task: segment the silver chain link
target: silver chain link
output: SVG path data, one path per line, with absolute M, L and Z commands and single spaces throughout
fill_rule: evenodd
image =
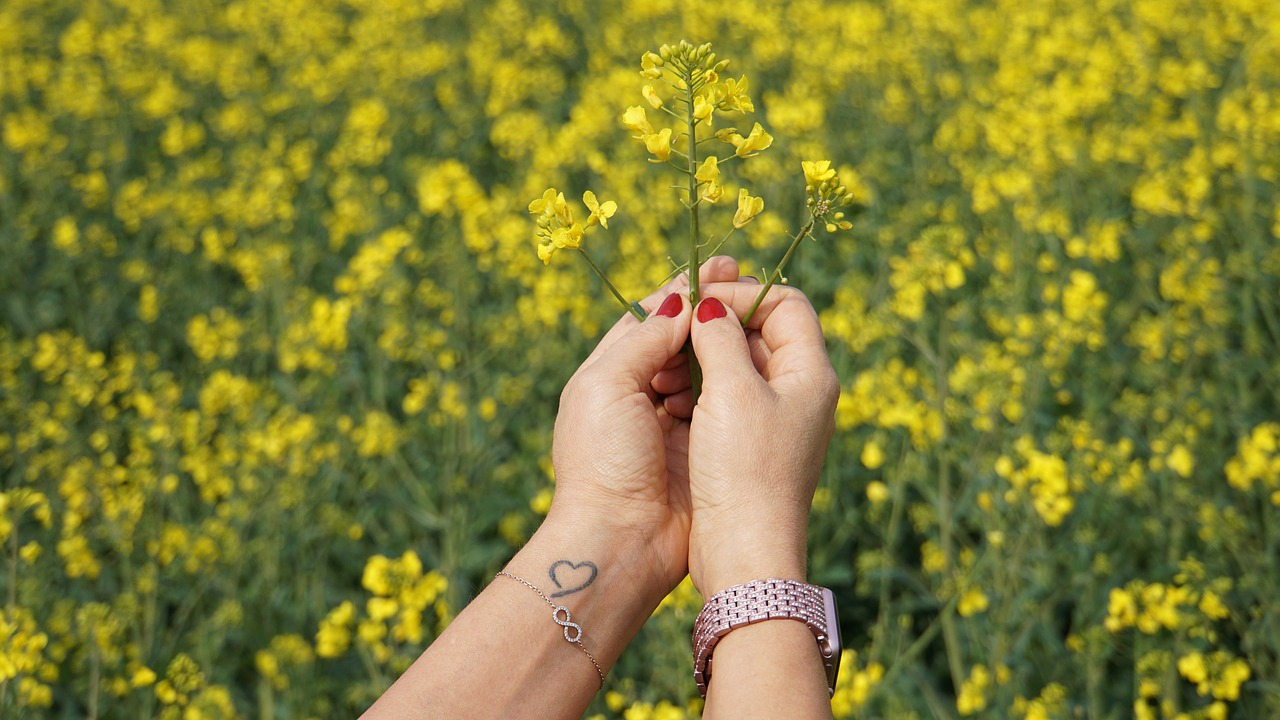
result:
M 571 621 L 570 611 L 564 605 L 557 605 L 538 588 L 524 579 L 519 577 L 504 570 L 496 573 L 495 577 L 506 577 L 522 584 L 534 591 L 553 609 L 553 620 L 563 628 L 566 641 L 578 647 L 589 659 L 597 671 L 600 679 L 600 689 L 604 689 L 605 675 L 603 670 L 593 655 L 581 642 L 582 627 Z M 571 629 L 577 632 L 571 637 Z M 560 618 L 563 612 L 563 619 Z

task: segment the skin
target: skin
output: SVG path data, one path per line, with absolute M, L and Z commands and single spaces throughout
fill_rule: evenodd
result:
M 515 579 L 499 577 L 489 584 L 363 717 L 370 718 L 580 718 L 601 685 L 595 662 L 606 674 L 663 597 L 689 573 L 703 594 L 736 582 L 770 576 L 804 578 L 804 542 L 808 508 L 829 435 L 836 391 L 832 377 L 811 369 L 827 361 L 812 309 L 798 292 L 771 293 L 745 334 L 732 315 L 702 324 L 695 320 L 682 277 L 640 302 L 651 316 L 642 323 L 627 314 L 612 328 L 568 382 L 562 394 L 552 446 L 557 488 L 548 518 L 504 570 L 538 588 L 549 600 Z M 800 622 L 769 622 L 733 631 L 715 649 L 715 677 L 706 707 L 707 717 L 830 717 L 826 686 L 812 635 Z M 736 261 L 715 257 L 703 265 L 700 278 L 705 296 L 721 298 L 733 312 L 745 312 L 759 288 L 750 280 L 739 281 Z M 695 411 L 682 346 L 691 336 L 706 373 L 702 398 Z M 552 605 L 561 605 L 581 629 L 581 645 L 570 644 L 552 615 Z M 673 318 L 652 314 L 672 292 L 681 296 L 679 311 Z M 767 687 L 782 692 L 781 714 L 757 697 Z M 800 442 L 777 443 L 778 428 L 791 428 Z M 742 449 L 772 444 L 790 445 L 743 456 Z M 804 424 L 825 413 L 815 429 Z

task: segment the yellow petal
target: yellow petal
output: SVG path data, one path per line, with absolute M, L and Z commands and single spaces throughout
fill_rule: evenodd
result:
M 718 159 L 714 156 L 710 156 L 704 161 L 695 174 L 695 178 L 700 182 L 712 182 L 718 180 L 720 173 L 718 169 Z

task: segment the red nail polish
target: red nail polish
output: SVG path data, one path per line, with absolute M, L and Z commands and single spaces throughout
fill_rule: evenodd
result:
M 679 315 L 683 305 L 680 293 L 671 293 L 664 301 L 656 312 L 656 314 L 665 317 L 672 318 Z
M 697 317 L 700 322 L 705 323 L 711 320 L 726 317 L 726 309 L 721 301 L 713 297 L 702 300 L 697 309 Z

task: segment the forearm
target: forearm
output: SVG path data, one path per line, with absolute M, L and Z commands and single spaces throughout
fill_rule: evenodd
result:
M 763 718 L 828 719 L 832 717 L 827 682 L 813 633 L 802 623 L 794 620 L 777 619 L 739 627 L 727 634 L 716 646 L 714 654 L 714 673 L 708 688 L 704 718 Z
M 492 581 L 366 714 L 365 718 L 579 718 L 600 688 L 601 678 L 592 657 L 606 674 L 661 599 L 663 589 L 649 586 L 644 545 L 577 529 L 582 524 L 549 519 L 504 570 L 538 588 L 546 598 L 516 580 L 501 576 Z M 569 621 L 581 627 L 581 647 L 565 640 L 566 627 L 556 623 L 549 601 L 568 610 Z

